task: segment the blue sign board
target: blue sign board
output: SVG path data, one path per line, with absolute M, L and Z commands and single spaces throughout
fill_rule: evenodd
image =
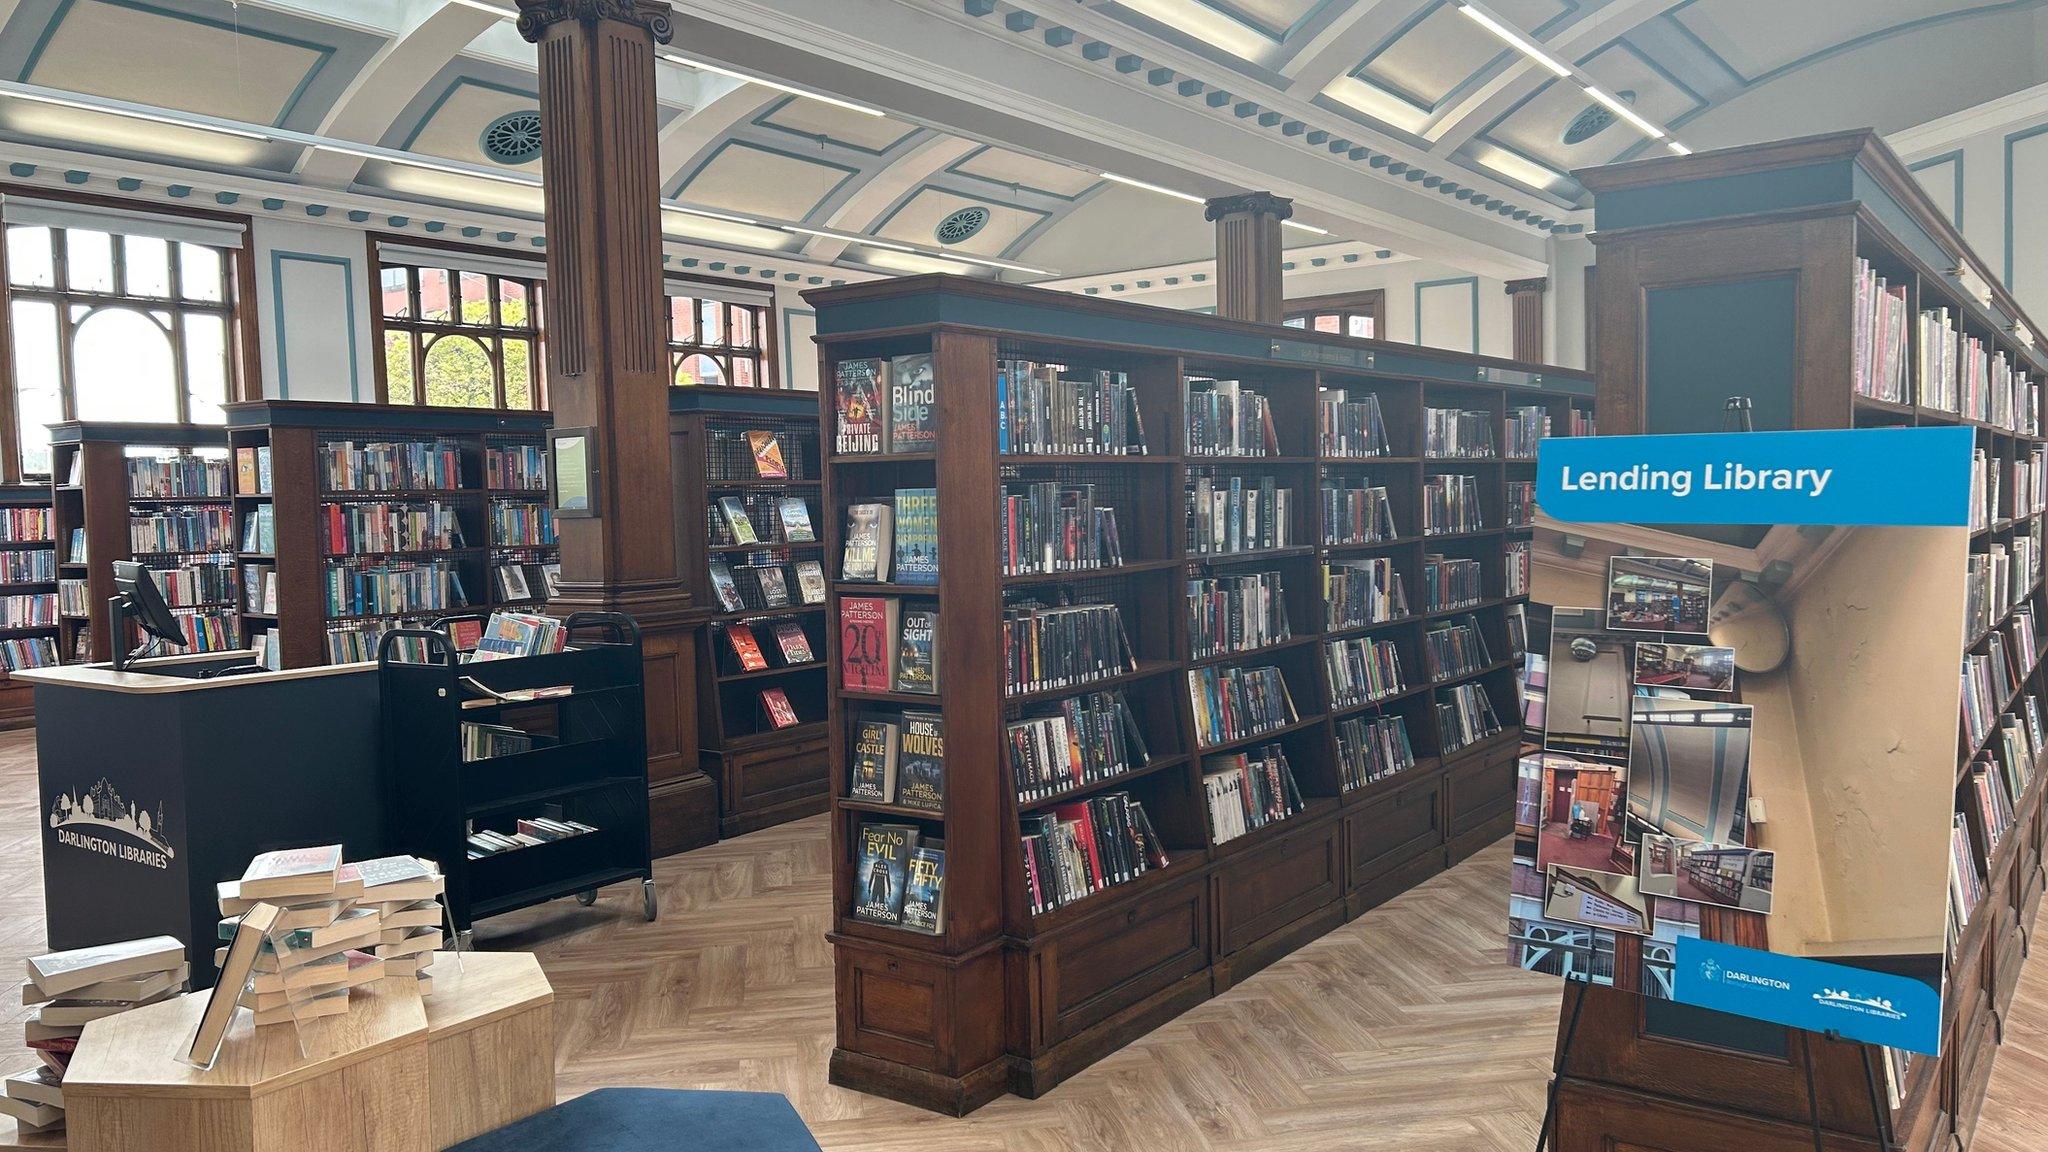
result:
M 1937 989 L 1917 979 L 1687 936 L 1676 941 L 1672 999 L 1685 1004 L 1920 1053 L 1939 1055 L 1942 1023 L 1941 997 Z
M 1969 490 L 1975 435 L 1969 427 L 1944 427 L 1708 434 L 1545 438 L 1539 442 L 1537 501 L 1544 514 L 1559 522 L 1716 525 L 1831 525 L 1968 526 Z

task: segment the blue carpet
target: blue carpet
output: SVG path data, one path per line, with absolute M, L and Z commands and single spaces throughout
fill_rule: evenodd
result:
M 649 1152 L 685 1146 L 710 1152 L 820 1152 L 819 1146 L 786 1098 L 780 1094 L 640 1088 L 603 1088 L 452 1147 L 448 1152 Z

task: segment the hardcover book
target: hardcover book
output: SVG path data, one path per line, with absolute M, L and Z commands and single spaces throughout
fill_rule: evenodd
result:
M 734 612 L 742 610 L 745 605 L 739 593 L 731 570 L 725 561 L 715 559 L 709 562 L 709 572 L 715 594 L 723 610 Z
M 938 498 L 936 488 L 907 488 L 896 490 L 894 504 L 894 581 L 903 584 L 934 586 L 938 583 Z
M 242 898 L 252 900 L 329 894 L 335 890 L 337 872 L 342 863 L 342 848 L 339 844 L 266 852 L 254 858 L 241 877 L 239 891 Z
M 799 717 L 784 689 L 778 687 L 762 691 L 760 699 L 765 713 L 772 727 L 778 729 L 794 727 L 800 723 Z
M 933 358 L 929 353 L 895 357 L 890 363 L 889 398 L 888 450 L 893 453 L 923 452 L 933 450 L 936 436 L 936 415 Z
M 887 361 L 876 359 L 842 361 L 838 364 L 835 385 L 835 453 L 843 455 L 881 453 L 883 448 L 881 397 L 886 386 L 889 369 Z
M 94 984 L 174 969 L 185 959 L 184 945 L 172 936 L 157 936 L 147 938 L 46 954 L 29 958 L 26 962 L 28 975 L 36 990 L 48 998 L 57 998 Z
M 898 785 L 895 802 L 905 807 L 932 812 L 944 811 L 944 723 L 942 715 L 935 712 L 907 711 L 903 713 L 899 749 Z
M 725 627 L 726 639 L 742 671 L 749 672 L 765 670 L 769 665 L 749 625 L 743 622 L 734 622 Z
M 803 604 L 820 604 L 826 601 L 826 582 L 821 562 L 816 560 L 801 560 L 795 564 L 800 599 Z
M 848 522 L 842 560 L 842 580 L 884 582 L 889 579 L 893 549 L 893 509 L 886 503 L 853 504 L 848 511 Z
M 849 798 L 887 803 L 894 802 L 897 787 L 900 729 L 898 724 L 886 718 L 869 717 L 855 720 L 852 738 L 852 772 L 848 793 Z
M 839 617 L 843 689 L 848 691 L 885 692 L 893 690 L 895 680 L 896 648 L 900 603 L 891 597 L 847 596 L 841 598 Z
M 758 477 L 764 479 L 787 479 L 788 472 L 782 448 L 776 434 L 769 430 L 749 430 L 746 434 L 755 471 Z
M 817 659 L 806 632 L 798 621 L 784 620 L 775 624 L 774 633 L 785 664 L 791 666 L 812 663 Z
M 779 565 L 762 565 L 751 569 L 759 586 L 763 602 L 768 608 L 778 608 L 787 607 L 791 603 L 786 577 Z
M 902 913 L 902 926 L 913 930 L 936 935 L 943 931 L 943 891 L 945 868 L 944 840 L 933 839 L 919 843 L 912 850 L 906 873 L 906 890 Z
M 721 513 L 732 535 L 734 543 L 743 545 L 757 543 L 759 539 L 740 498 L 728 496 L 720 498 L 718 502 Z
M 815 542 L 816 536 L 805 500 L 797 495 L 779 498 L 777 508 L 783 527 L 784 539 L 789 542 Z
M 902 611 L 894 691 L 920 693 L 936 693 L 938 689 L 937 656 L 939 612 L 935 604 L 923 603 L 907 608 Z
M 875 923 L 892 924 L 901 923 L 909 858 L 919 832 L 915 825 L 872 823 L 860 825 L 857 840 L 857 865 L 854 878 L 855 902 L 853 913 L 855 919 Z

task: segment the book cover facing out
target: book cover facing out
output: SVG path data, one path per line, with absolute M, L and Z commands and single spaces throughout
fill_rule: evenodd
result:
M 2043 745 L 2043 706 L 2024 686 L 2037 664 L 2039 628 L 2029 593 L 2041 574 L 2042 471 L 2048 459 L 2004 446 L 1980 451 L 1972 428 L 1875 428 L 1837 431 L 1546 438 L 1539 445 L 1529 614 L 1550 624 L 1514 675 L 1470 681 L 1527 717 L 1519 767 L 1509 921 L 1510 957 L 1518 966 L 1754 1019 L 1921 1053 L 1939 1053 L 1945 966 L 1996 901 L 1994 875 Z

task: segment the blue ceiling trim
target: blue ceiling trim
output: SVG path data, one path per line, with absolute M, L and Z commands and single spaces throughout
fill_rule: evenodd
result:
M 844 150 L 870 156 L 882 156 L 899 148 L 907 141 L 920 135 L 924 130 L 916 125 L 906 125 L 906 131 L 878 150 L 832 137 L 805 132 L 771 122 L 771 118 L 800 98 L 792 95 L 778 101 L 761 111 L 751 122 L 754 126 L 812 142 L 823 141 Z
M 942 174 L 956 175 L 1006 190 L 1014 189 L 1038 196 L 1071 204 L 1101 185 L 1099 181 L 1071 196 L 1025 184 L 1014 184 L 966 170 L 962 166 L 991 150 L 995 146 L 984 144 L 965 155 L 943 170 Z
M 1319 0 L 1285 29 L 1276 29 L 1239 10 L 1227 0 L 1194 0 L 1198 4 L 1223 16 L 1272 42 L 1276 45 L 1283 44 L 1345 0 Z
M 411 150 L 419 136 L 458 89 L 466 85 L 520 98 L 531 102 L 534 108 L 539 108 L 539 96 L 536 90 L 523 89 L 516 86 L 466 75 L 454 77 L 415 119 L 409 131 L 396 147 L 402 150 Z
M 927 181 L 919 184 L 901 196 L 873 223 L 865 230 L 867 234 L 880 239 L 888 239 L 882 235 L 885 228 L 912 202 L 927 190 L 976 200 L 975 194 L 933 183 Z M 1054 215 L 1052 211 L 1013 204 L 1005 204 L 999 206 L 1038 216 L 1040 224 Z M 933 244 L 931 240 L 922 238 L 910 243 Z M 966 249 L 970 255 L 980 255 Z M 1026 232 L 1037 225 L 1027 226 Z
M 835 169 L 845 174 L 842 179 L 824 194 L 800 219 L 806 221 L 823 206 L 828 204 L 847 188 L 848 182 L 864 172 L 862 168 L 815 156 L 806 156 L 776 148 L 758 142 L 728 136 L 707 153 L 676 181 L 671 186 L 667 198 L 681 201 L 683 193 L 700 173 L 729 149 L 738 147 L 771 154 L 809 164 Z

